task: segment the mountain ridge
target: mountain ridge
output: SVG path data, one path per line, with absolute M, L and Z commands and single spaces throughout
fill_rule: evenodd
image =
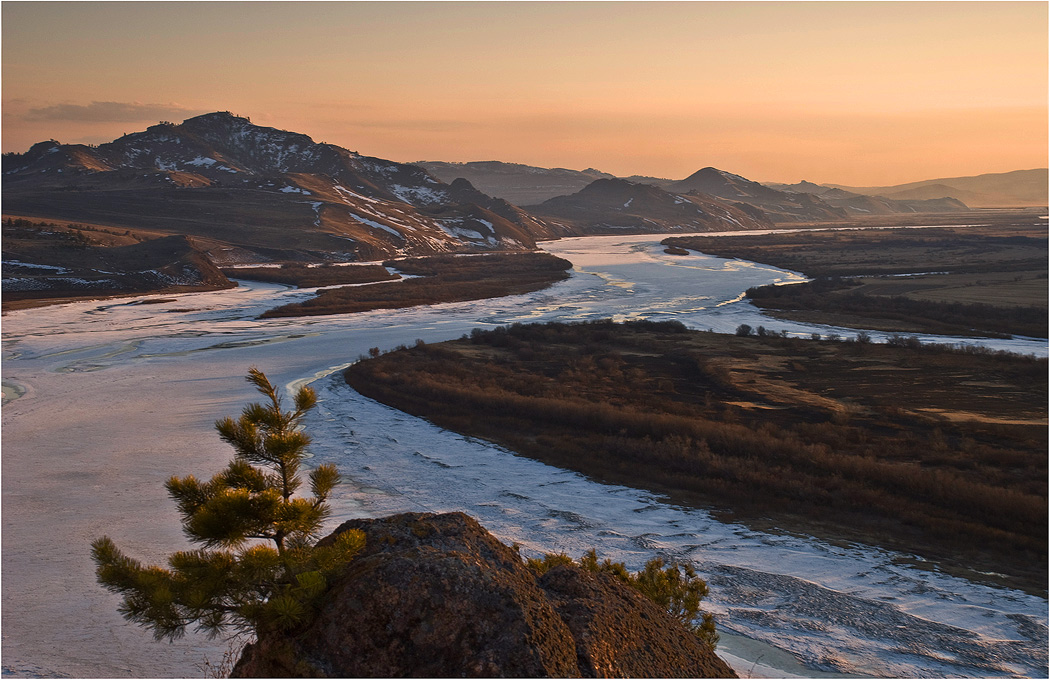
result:
M 560 237 L 558 227 L 544 223 L 504 201 L 486 195 L 467 185 L 448 186 L 419 167 L 367 156 L 330 144 L 316 143 L 307 135 L 259 126 L 226 111 L 193 117 L 178 125 L 164 122 L 95 147 L 41 141 L 24 154 L 4 154 L 5 212 L 33 217 L 66 219 L 209 238 L 243 249 L 283 248 L 300 251 L 304 260 L 344 259 L 371 260 L 395 256 L 469 250 L 534 249 L 536 240 Z M 210 251 L 213 260 L 222 261 L 222 251 Z
M 596 179 L 620 179 L 654 186 L 673 193 L 701 192 L 722 199 L 748 204 L 760 209 L 777 222 L 822 221 L 839 221 L 869 214 L 952 212 L 967 209 L 971 195 L 958 192 L 947 201 L 943 195 L 911 195 L 867 197 L 863 194 L 843 188 L 846 193 L 835 195 L 826 194 L 834 186 L 805 181 L 796 184 L 760 183 L 736 174 L 709 166 L 700 169 L 683 180 L 675 180 L 637 175 L 618 177 L 593 168 L 581 171 L 559 168 L 549 168 L 496 161 L 446 162 L 423 161 L 416 163 L 447 183 L 458 177 L 465 177 L 481 190 L 519 205 L 536 206 L 552 198 L 574 194 Z
M 969 206 L 982 208 L 1001 207 L 1039 207 L 1048 205 L 1048 188 L 1050 181 L 1047 168 L 1036 168 L 996 173 L 931 179 L 894 185 L 861 187 L 827 183 L 824 187 L 837 188 L 859 194 L 870 195 L 875 194 L 894 199 L 924 199 L 948 197 L 963 201 Z M 946 187 L 950 193 L 944 193 Z
M 525 207 L 532 213 L 544 218 L 565 221 L 590 234 L 622 233 L 626 230 L 645 233 L 720 231 L 769 228 L 774 224 L 762 211 L 747 205 L 722 200 L 712 196 L 697 194 L 676 194 L 648 184 L 614 178 L 596 180 L 572 195 L 554 197 L 540 204 Z

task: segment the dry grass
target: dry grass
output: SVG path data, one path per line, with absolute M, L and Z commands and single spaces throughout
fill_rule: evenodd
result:
M 1039 591 L 1046 589 L 1047 527 L 1047 361 L 995 354 L 969 354 L 928 347 L 908 348 L 850 342 L 817 342 L 778 337 L 746 338 L 685 331 L 679 324 L 539 324 L 472 334 L 470 338 L 394 352 L 349 368 L 346 380 L 364 394 L 468 435 L 492 439 L 522 454 L 606 480 L 665 492 L 676 502 L 732 510 L 737 519 L 773 518 L 781 529 L 809 531 L 898 548 L 963 567 L 1008 574 L 1016 585 Z

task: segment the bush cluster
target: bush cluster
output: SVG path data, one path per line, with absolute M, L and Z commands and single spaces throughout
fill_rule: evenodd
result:
M 918 409 L 940 405 L 935 401 L 906 405 L 897 383 L 864 383 L 847 378 L 862 403 L 841 402 L 834 408 L 797 404 L 791 407 L 741 408 L 738 403 L 761 401 L 762 395 L 741 382 L 718 355 L 695 350 L 688 343 L 695 334 L 673 324 L 537 324 L 474 332 L 460 341 L 400 350 L 348 368 L 346 380 L 363 394 L 462 433 L 493 439 L 521 453 L 606 480 L 669 491 L 710 504 L 752 512 L 782 511 L 847 528 L 863 527 L 911 539 L 920 552 L 933 546 L 1046 562 L 1047 430 L 1043 426 L 937 421 Z M 905 347 L 778 338 L 722 338 L 742 355 L 784 357 L 800 367 L 791 373 L 794 388 L 822 390 L 821 375 L 849 375 L 861 356 L 895 361 L 907 378 L 918 365 L 934 393 L 959 379 L 960 370 L 1004 381 L 1036 405 L 1046 402 L 1046 362 L 1029 358 L 946 352 L 914 352 Z M 985 404 L 974 394 L 972 410 Z M 466 345 L 487 350 L 462 352 Z

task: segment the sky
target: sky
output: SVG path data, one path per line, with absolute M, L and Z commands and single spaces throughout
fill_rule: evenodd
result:
M 202 113 L 228 110 L 262 125 L 295 131 L 372 156 L 403 162 L 491 160 L 679 179 L 709 165 L 760 181 L 809 181 L 869 186 L 1048 166 L 1048 2 L 315 2 L 30 2 L 3 0 L 2 5 L 2 151 L 24 152 L 36 141 L 99 144 L 163 120 L 177 122 Z

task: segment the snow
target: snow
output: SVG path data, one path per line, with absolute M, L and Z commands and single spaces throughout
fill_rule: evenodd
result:
M 70 271 L 66 268 L 58 266 L 46 265 L 22 262 L 17 260 L 3 260 L 2 265 L 35 269 L 45 269 L 53 271 L 57 273 L 61 273 Z M 43 233 L 54 233 L 52 232 L 40 232 Z
M 388 232 L 403 241 L 406 238 L 400 232 L 391 227 L 381 223 L 365 218 L 353 213 L 349 213 L 352 218 L 370 227 Z
M 185 162 L 189 165 L 210 167 L 218 162 L 216 159 L 208 157 L 197 156 L 197 157 L 193 159 Z
M 395 194 L 398 198 L 407 203 L 414 204 L 419 203 L 425 205 L 444 203 L 449 201 L 448 195 L 442 189 L 434 189 L 427 187 L 412 187 L 395 184 L 391 186 L 391 192 Z
M 285 186 L 278 191 L 285 193 L 295 193 L 307 195 L 312 195 L 311 192 L 306 190 L 299 187 Z
M 590 547 L 635 569 L 655 554 L 692 562 L 712 585 L 706 604 L 725 635 L 721 651 L 743 676 L 820 677 L 820 670 L 889 677 L 1046 676 L 1046 599 L 977 584 L 911 565 L 910 556 L 858 545 L 834 546 L 801 536 L 762 533 L 668 504 L 658 495 L 588 480 L 439 428 L 361 397 L 340 382 L 336 371 L 372 347 L 388 349 L 420 339 L 434 342 L 513 322 L 618 318 L 678 319 L 690 327 L 732 333 L 741 322 L 805 334 L 854 331 L 771 320 L 738 296 L 749 286 L 803 279 L 800 275 L 759 264 L 700 255 L 666 256 L 657 235 L 577 238 L 546 243 L 544 248 L 575 263 L 573 277 L 543 291 L 505 298 L 340 316 L 257 320 L 263 310 L 310 296 L 285 286 L 247 282 L 228 291 L 180 295 L 174 302 L 139 306 L 134 299 L 68 304 L 7 313 L 4 318 L 2 377 L 8 402 L 3 406 L 2 550 L 5 676 L 186 677 L 199 675 L 202 658 L 220 659 L 225 644 L 194 633 L 173 644 L 156 644 L 148 633 L 119 619 L 117 598 L 97 587 L 87 555 L 90 539 L 105 534 L 147 564 L 188 546 L 162 484 L 172 474 L 212 475 L 228 461 L 232 451 L 213 432 L 215 418 L 235 414 L 257 395 L 242 377 L 255 364 L 279 385 L 313 384 L 322 400 L 308 419 L 314 463 L 336 462 L 345 480 L 334 496 L 329 528 L 346 519 L 409 511 L 466 511 L 506 542 L 518 541 L 526 554 L 563 550 L 575 556 Z M 1047 354 L 1046 341 L 989 341 L 993 347 Z
M 2 291 L 16 291 L 43 290 L 51 288 L 51 284 L 44 280 L 37 278 L 15 277 L 11 277 L 2 279 Z
M 628 208 L 631 204 L 633 201 L 633 197 L 629 199 L 628 200 L 628 201 L 623 204 L 623 208 Z
M 454 238 L 470 241 L 479 241 L 484 242 L 492 246 L 498 245 L 498 241 L 492 234 L 484 235 L 477 231 L 462 227 L 449 224 L 450 220 L 437 223 L 443 232 Z
M 340 185 L 333 185 L 335 190 L 344 196 L 344 200 L 350 198 L 354 198 L 365 201 L 369 203 L 379 203 L 381 202 L 377 199 L 359 194 Z
M 314 225 L 320 228 L 321 224 L 321 207 L 323 206 L 323 202 L 316 201 L 318 202 L 307 202 L 311 206 L 315 214 L 315 218 Z

